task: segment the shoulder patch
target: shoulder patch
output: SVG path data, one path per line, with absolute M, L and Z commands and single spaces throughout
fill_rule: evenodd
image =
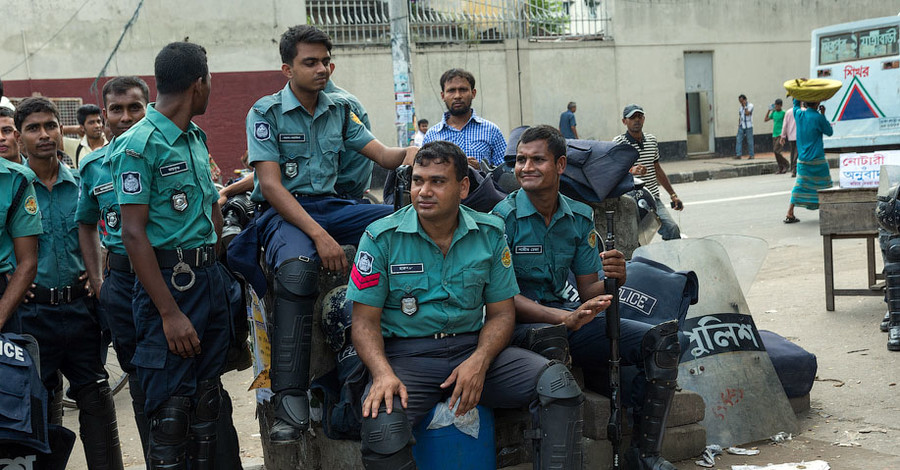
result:
M 505 246 L 501 256 L 501 264 L 502 264 L 504 268 L 510 268 L 512 264 L 512 262 L 510 250 L 508 246 Z
M 598 244 L 599 239 L 599 235 L 597 231 L 594 229 L 592 229 L 589 234 L 588 237 L 588 243 L 591 248 L 596 248 Z
M 254 137 L 259 141 L 264 141 L 269 139 L 271 135 L 271 130 L 269 122 L 259 121 L 254 124 Z
M 361 126 L 363 126 L 363 124 L 362 122 L 356 114 L 356 113 L 351 111 L 349 114 L 352 121 Z
M 123 172 L 121 176 L 122 182 L 122 191 L 127 194 L 138 194 L 142 192 L 142 188 L 141 177 L 140 173 L 136 172 Z
M 23 208 L 27 214 L 31 215 L 35 215 L 38 211 L 38 207 L 36 199 L 34 195 L 30 195 L 24 200 Z

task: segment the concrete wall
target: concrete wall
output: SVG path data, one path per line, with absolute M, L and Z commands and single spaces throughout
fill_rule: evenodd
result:
M 784 95 L 781 85 L 786 79 L 808 75 L 810 30 L 828 24 L 898 14 L 900 0 L 608 0 L 611 40 L 572 42 L 507 41 L 503 43 L 413 47 L 411 58 L 418 116 L 436 123 L 444 110 L 438 83 L 441 73 L 452 66 L 471 70 L 477 78 L 476 112 L 498 124 L 504 133 L 521 124 L 556 123 L 567 102 L 576 100 L 580 136 L 605 140 L 623 131 L 621 109 L 630 102 L 642 103 L 647 112 L 646 129 L 658 137 L 668 158 L 684 158 L 686 135 L 683 55 L 687 51 L 711 51 L 713 56 L 714 104 L 713 113 L 716 150 L 726 155 L 733 151 L 738 95 L 744 92 L 757 107 L 755 131 L 761 144 L 772 127 L 762 120 L 769 102 Z M 187 37 L 207 48 L 214 78 L 211 111 L 197 121 L 209 131 L 211 149 L 226 169 L 236 167 L 242 148 L 243 118 L 250 104 L 261 96 L 278 90 L 284 82 L 279 73 L 278 38 L 288 26 L 305 22 L 304 1 L 282 0 L 243 2 L 235 0 L 147 0 L 106 73 L 152 75 L 153 57 L 164 44 Z M 87 102 L 96 101 L 87 88 L 101 69 L 140 0 L 99 0 L 92 2 L 54 0 L 0 1 L 0 18 L 16 18 L 0 31 L 0 72 L 10 96 L 27 96 L 36 92 L 49 96 L 81 96 Z M 336 83 L 357 95 L 368 109 L 376 136 L 389 145 L 395 143 L 391 57 L 389 47 L 337 48 L 334 53 Z

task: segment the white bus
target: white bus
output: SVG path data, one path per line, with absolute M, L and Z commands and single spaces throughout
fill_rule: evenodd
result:
M 900 41 L 900 15 L 858 21 L 820 28 L 812 31 L 811 66 L 810 77 L 835 79 L 842 81 L 844 85 L 832 98 L 822 103 L 826 108 L 826 115 L 834 128 L 834 136 L 824 138 L 825 149 L 891 149 L 900 148 L 900 51 L 897 46 Z

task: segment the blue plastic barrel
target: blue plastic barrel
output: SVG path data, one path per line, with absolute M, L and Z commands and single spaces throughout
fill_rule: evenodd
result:
M 459 469 L 474 470 L 496 470 L 496 455 L 494 437 L 494 418 L 491 409 L 478 405 L 477 409 L 479 413 L 480 426 L 478 440 L 461 432 L 453 425 L 437 429 L 427 430 L 427 426 L 431 421 L 434 413 L 434 409 L 414 428 L 413 433 L 417 442 L 412 451 L 418 468 L 432 470 L 455 470 Z

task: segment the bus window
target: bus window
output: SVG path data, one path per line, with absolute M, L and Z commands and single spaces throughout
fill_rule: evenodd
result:
M 856 33 L 843 33 L 837 35 L 829 36 L 820 38 L 819 57 L 819 64 L 821 65 L 857 59 L 857 37 Z
M 860 32 L 859 35 L 859 59 L 893 55 L 898 53 L 898 26 L 889 26 Z

